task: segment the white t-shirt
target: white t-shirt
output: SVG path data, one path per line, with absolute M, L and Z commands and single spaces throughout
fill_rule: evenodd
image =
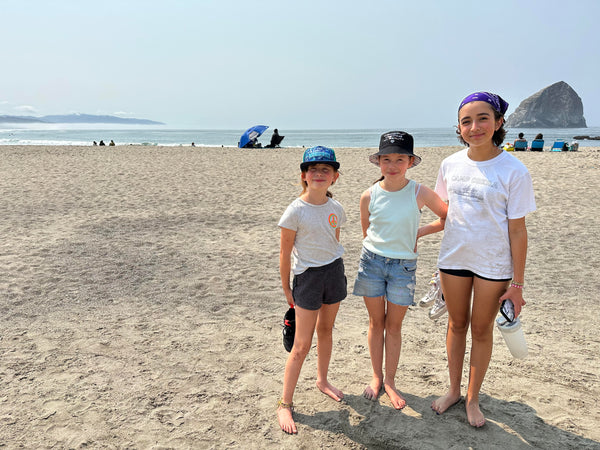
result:
M 470 159 L 467 155 L 468 148 L 446 157 L 440 167 L 435 190 L 442 199 L 450 202 L 437 266 L 442 269 L 457 269 L 469 270 L 483 277 L 494 279 L 507 279 L 513 277 L 513 269 L 507 220 L 520 218 L 536 210 L 532 181 L 527 168 L 514 156 L 504 151 L 491 160 L 478 162 Z
M 344 248 L 336 237 L 336 232 L 346 221 L 346 214 L 341 204 L 330 197 L 324 205 L 313 205 L 297 197 L 288 207 L 279 221 L 278 226 L 295 231 L 296 235 L 292 252 L 293 258 L 292 268 L 294 275 L 299 275 L 310 267 L 318 267 L 326 265 L 341 257 L 344 252 Z

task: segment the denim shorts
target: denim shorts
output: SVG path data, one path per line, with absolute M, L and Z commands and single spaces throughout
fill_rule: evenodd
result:
M 324 266 L 308 268 L 305 272 L 294 276 L 292 284 L 292 293 L 295 305 L 308 310 L 319 310 L 323 304 L 334 304 L 343 300 L 347 295 L 347 282 L 344 271 L 344 266 L 342 258 L 340 258 Z
M 354 286 L 353 294 L 358 296 L 369 297 L 375 297 L 384 296 L 392 303 L 403 306 L 409 306 L 414 304 L 414 295 L 416 284 L 416 259 L 401 259 L 387 258 L 376 254 L 363 247 L 360 259 L 358 273 Z

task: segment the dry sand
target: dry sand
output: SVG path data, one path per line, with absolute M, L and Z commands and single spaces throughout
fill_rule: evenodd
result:
M 281 343 L 281 320 L 286 307 L 278 275 L 278 219 L 285 208 L 298 194 L 298 167 L 303 149 L 255 149 L 168 147 L 0 147 L 0 446 L 6 448 L 411 448 L 600 448 L 599 238 L 600 149 L 587 147 L 576 153 L 514 153 L 532 171 L 538 211 L 527 218 L 530 240 L 523 321 L 530 352 L 528 359 L 513 360 L 499 332 L 495 333 L 494 355 L 483 388 L 482 408 L 489 421 L 482 430 L 469 427 L 462 403 L 438 417 L 429 408 L 433 398 L 444 393 L 448 382 L 444 342 L 446 318 L 431 322 L 425 309 L 413 306 L 407 315 L 397 384 L 410 405 L 398 413 L 385 396 L 373 403 L 359 396 L 371 376 L 366 338 L 367 314 L 361 299 L 350 295 L 342 304 L 336 324 L 330 378 L 347 395 L 344 403 L 335 403 L 315 389 L 316 359 L 313 348 L 304 366 L 294 400 L 299 434 L 287 437 L 276 424 L 275 403 L 280 395 L 286 354 Z M 367 162 L 368 149 L 336 149 L 343 173 L 333 192 L 346 208 L 349 220 L 342 233 L 349 286 L 353 284 L 361 243 L 358 207 L 359 194 L 378 176 L 377 168 Z M 425 238 L 420 245 L 417 299 L 426 293 L 442 234 Z M 440 161 L 458 148 L 418 148 L 424 162 L 409 174 L 433 188 Z

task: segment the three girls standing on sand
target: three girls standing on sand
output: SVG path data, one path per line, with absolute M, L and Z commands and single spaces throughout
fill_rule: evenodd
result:
M 375 401 L 383 388 L 395 409 L 401 409 L 407 404 L 396 388 L 394 380 L 400 354 L 402 321 L 414 298 L 416 262 L 416 243 L 419 237 L 445 229 L 438 264 L 449 317 L 446 343 L 450 384 L 447 394 L 435 400 L 431 407 L 439 415 L 461 399 L 461 379 L 467 332 L 470 326 L 472 339 L 468 388 L 465 402 L 467 417 L 472 426 L 481 427 L 486 421 L 479 407 L 479 392 L 491 358 L 493 339 L 493 323 L 502 301 L 509 298 L 514 302 L 516 317 L 525 303 L 522 295 L 527 244 L 525 215 L 536 210 L 532 182 L 528 171 L 520 161 L 499 148 L 505 136 L 504 117 L 508 104 L 495 94 L 480 92 L 466 97 L 459 106 L 457 134 L 467 148 L 446 158 L 440 166 L 435 192 L 406 178 L 406 171 L 422 160 L 413 153 L 413 137 L 404 132 L 388 132 L 381 137 L 379 152 L 369 157 L 370 161 L 381 168 L 382 177 L 361 196 L 360 207 L 364 241 L 354 293 L 363 296 L 369 315 L 368 342 L 374 376 L 362 396 Z M 317 228 L 313 221 L 306 221 L 308 239 L 302 242 L 300 229 L 283 221 L 287 212 L 280 222 L 281 232 L 280 265 L 283 289 L 289 304 L 296 304 L 296 341 L 286 364 L 283 393 L 278 408 L 279 426 L 287 433 L 298 432 L 292 417 L 292 397 L 316 324 L 318 337 L 318 388 L 338 402 L 344 395 L 327 382 L 327 372 L 331 351 L 331 330 L 343 295 L 333 295 L 326 285 L 335 278 L 322 271 L 330 265 L 319 259 L 312 267 L 318 267 L 310 280 L 317 290 L 302 288 L 302 278 L 295 274 L 293 291 L 289 285 L 290 253 L 294 252 L 294 274 L 298 268 L 303 246 L 319 234 L 332 234 L 326 227 Z M 311 148 L 304 155 L 302 180 L 306 187 L 300 198 L 306 207 L 328 205 L 327 188 L 337 180 L 339 164 L 330 148 L 329 160 L 316 161 L 310 159 Z M 420 209 L 426 205 L 440 219 L 419 228 Z M 310 171 L 324 175 L 318 180 L 308 180 Z M 338 203 L 342 220 L 336 221 L 337 227 L 345 221 L 343 209 Z M 308 297 L 312 300 L 309 308 L 301 305 Z M 316 245 L 313 250 L 327 252 L 325 247 Z M 343 279 L 343 263 L 336 279 Z M 339 245 L 339 227 L 334 234 Z M 324 164 L 335 170 L 322 170 Z M 385 357 L 385 376 L 382 368 Z

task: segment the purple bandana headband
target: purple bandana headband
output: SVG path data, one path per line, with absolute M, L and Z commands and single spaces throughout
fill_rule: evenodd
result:
M 478 101 L 482 101 L 486 102 L 491 105 L 494 110 L 502 114 L 503 114 L 507 111 L 509 104 L 498 95 L 492 93 L 484 92 L 478 92 L 470 95 L 465 98 L 461 103 L 459 107 L 459 112 L 462 107 L 468 103 Z

